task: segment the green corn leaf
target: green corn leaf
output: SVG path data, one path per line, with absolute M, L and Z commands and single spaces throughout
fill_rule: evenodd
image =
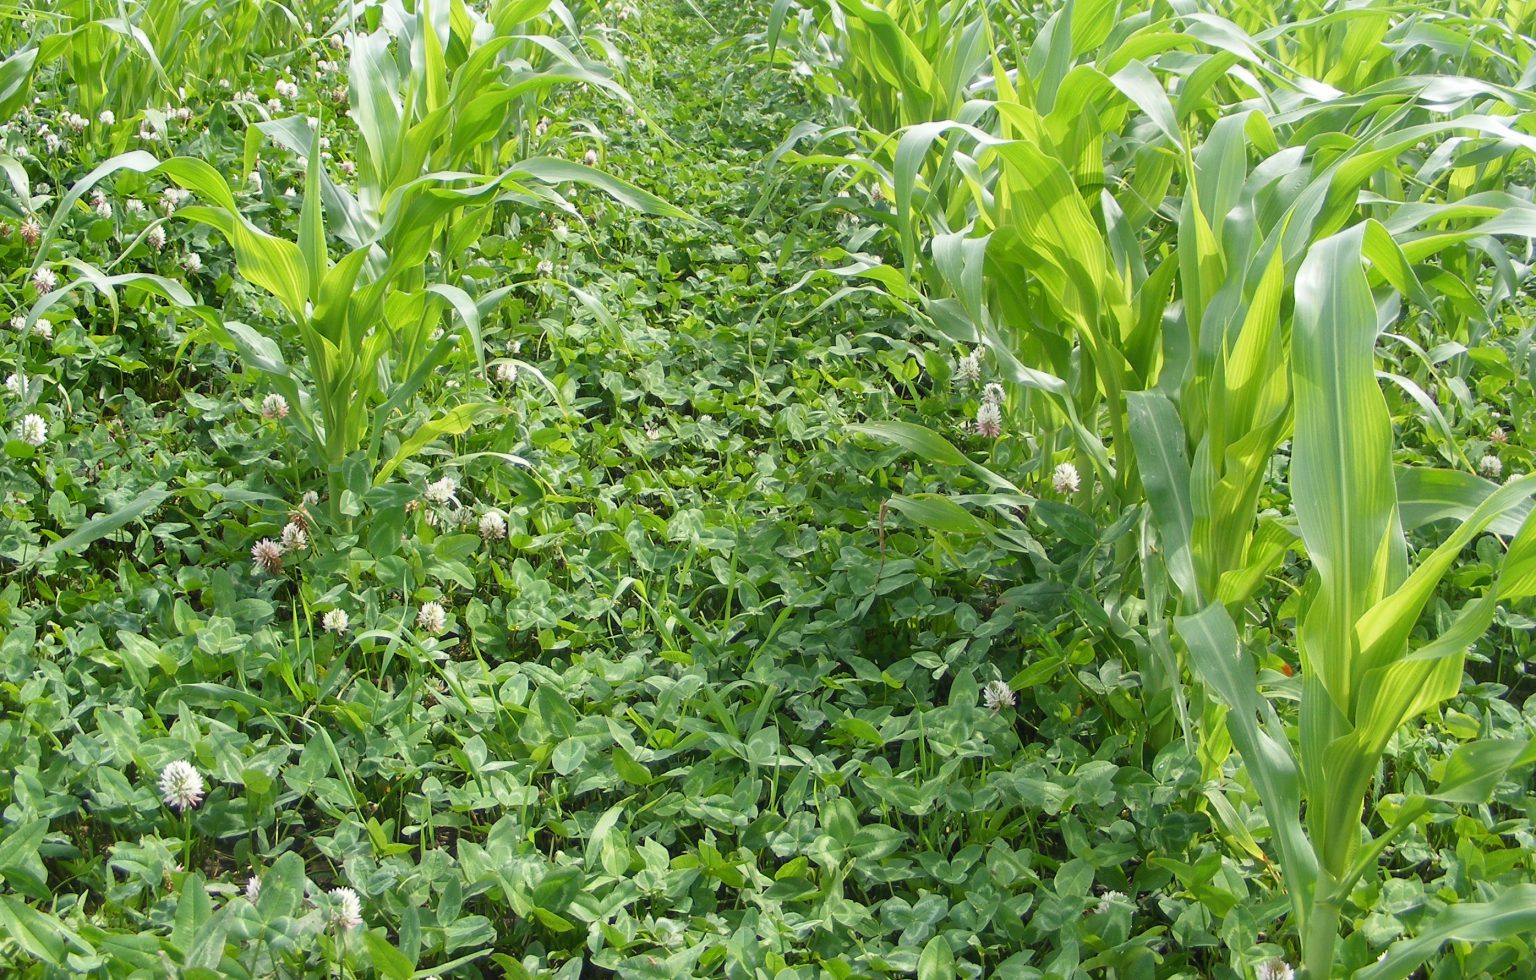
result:
M 327 218 L 339 238 L 351 248 L 362 248 L 377 230 L 377 219 L 369 220 L 355 197 L 344 187 L 336 183 L 324 169 L 322 161 L 319 172 L 322 201 Z M 306 117 L 294 116 L 281 119 L 257 122 L 251 131 L 253 137 L 259 132 L 295 154 L 304 161 L 307 182 L 312 160 L 320 160 L 319 156 L 311 157 L 312 129 Z M 260 142 L 258 137 L 250 150 L 253 155 Z
M 501 406 L 485 403 L 474 403 L 456 406 L 424 424 L 403 441 L 396 453 L 382 465 L 374 478 L 374 486 L 382 486 L 398 466 L 428 444 L 444 436 L 458 435 L 469 429 L 480 418 L 504 410 Z
M 889 506 L 931 531 L 946 533 L 988 535 L 992 530 L 990 526 L 947 498 L 936 494 L 919 494 L 910 496 L 898 495 L 889 498 Z
M 1184 141 L 1179 128 L 1173 107 L 1163 86 L 1142 61 L 1132 60 L 1110 78 L 1114 85 L 1144 113 L 1168 139 L 1173 146 L 1183 149 Z M 1100 21 L 1107 26 L 1110 19 L 1105 18 Z
M 1458 746 L 1446 763 L 1433 798 L 1449 802 L 1472 804 L 1483 804 L 1489 801 L 1498 783 L 1506 778 L 1511 770 L 1536 764 L 1536 740 L 1503 738 L 1482 740 Z
M 350 44 L 349 91 L 352 118 L 356 121 L 366 152 L 359 161 L 360 186 L 389 187 L 394 185 L 399 172 L 400 140 L 403 110 L 396 93 L 402 90 L 398 69 L 389 54 L 390 39 L 383 31 L 355 36 Z
M 964 467 L 968 461 L 964 455 L 945 439 L 924 426 L 894 421 L 892 422 L 857 424 L 849 427 L 851 431 L 866 434 L 902 447 L 929 461 L 957 467 Z
M 1493 942 L 1536 932 L 1536 884 L 1520 884 L 1500 891 L 1489 901 L 1452 905 L 1441 910 L 1427 927 L 1414 936 L 1392 944 L 1379 962 L 1370 965 L 1354 974 L 1355 980 L 1406 980 L 1447 942 Z
M 1274 709 L 1258 694 L 1256 668 L 1249 653 L 1242 648 L 1229 613 L 1220 603 L 1213 603 L 1196 615 L 1175 617 L 1176 632 L 1184 640 L 1199 676 L 1230 710 L 1225 724 L 1265 807 L 1265 812 L 1301 932 L 1305 933 L 1312 894 L 1318 880 L 1318 859 L 1300 824 L 1301 786 L 1296 758 Z
M 871 436 L 901 447 L 929 461 L 947 465 L 966 468 L 996 490 L 1019 494 L 1018 488 L 1005 478 L 970 460 L 943 437 L 923 426 L 901 422 L 859 424 L 848 426 L 850 431 Z
M 317 297 L 329 266 L 325 235 L 323 202 L 321 188 L 323 169 L 320 153 L 320 130 L 318 125 L 313 128 L 306 169 L 304 198 L 301 207 L 299 226 L 299 249 L 306 275 L 304 295 L 309 298 Z
M 74 183 L 58 202 L 52 217 L 44 228 L 36 249 L 35 256 L 27 272 L 32 273 L 45 261 L 50 252 L 50 247 L 58 232 L 60 225 L 72 216 L 75 204 L 93 187 L 106 177 L 123 170 L 140 173 L 148 172 L 161 165 L 153 155 L 143 151 L 132 151 L 111 158 L 99 164 Z
M 235 254 L 237 265 L 242 275 L 277 298 L 296 323 L 307 316 L 308 278 L 304 257 L 297 245 L 261 231 L 244 218 L 225 179 L 206 162 L 190 158 L 175 158 L 159 165 L 159 170 L 183 187 L 213 202 L 213 206 L 194 206 L 185 208 L 179 213 L 185 218 L 205 224 L 219 231 L 229 242 Z
M 1155 391 L 1127 392 L 1130 427 L 1139 470 L 1164 551 L 1169 574 L 1182 593 L 1198 604 L 1200 596 L 1191 549 L 1193 526 L 1185 432 L 1176 408 L 1164 394 Z
M 25 568 L 51 559 L 58 554 L 74 552 L 99 539 L 118 530 L 158 506 L 171 496 L 174 492 L 158 486 L 142 492 L 125 506 L 117 510 L 89 520 L 61 539 L 50 544 L 35 557 L 22 563 L 20 567 Z
M 0 119 L 9 119 L 26 99 L 29 92 L 33 71 L 38 59 L 39 50 L 35 47 L 25 47 L 15 52 L 0 63 Z
M 1377 314 L 1361 263 L 1361 227 L 1314 245 L 1296 278 L 1296 321 L 1293 335 L 1296 412 L 1291 481 L 1295 510 L 1321 588 L 1306 618 L 1302 653 L 1339 708 L 1349 705 L 1355 664 L 1354 623 L 1379 597 L 1384 587 L 1394 586 L 1406 572 L 1406 548 L 1397 524 L 1390 452 L 1390 423 L 1373 367 Z
M 513 168 L 516 172 L 550 183 L 567 182 L 583 184 L 597 188 L 622 203 L 643 213 L 689 221 L 695 220 L 684 211 L 654 195 L 620 179 L 582 164 L 550 157 L 534 157 L 522 161 Z
M 119 288 L 132 287 L 161 297 L 189 309 L 203 320 L 208 321 L 217 318 L 212 311 L 199 306 L 181 283 L 150 273 L 124 273 L 110 275 L 98 267 L 74 257 L 63 259 L 60 264 L 77 272 L 78 277 L 45 295 L 39 297 L 25 315 L 29 328 L 49 309 L 59 304 L 75 292 L 91 286 L 108 302 L 115 323 L 119 312 L 117 297 Z
M 1467 472 L 1420 466 L 1400 466 L 1395 469 L 1397 492 L 1404 531 L 1418 529 L 1436 521 L 1452 519 L 1465 521 L 1500 485 Z M 1533 510 L 1530 501 L 1518 501 L 1493 517 L 1487 528 L 1491 532 L 1507 536 L 1517 533 Z

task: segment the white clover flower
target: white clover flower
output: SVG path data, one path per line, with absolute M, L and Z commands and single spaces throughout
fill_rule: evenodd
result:
M 263 179 L 259 171 L 252 170 L 247 177 L 247 184 L 250 190 L 255 193 L 260 193 L 263 188 Z
M 543 259 L 536 265 L 536 270 L 539 275 L 544 277 L 548 277 L 552 275 L 554 271 L 553 263 L 548 259 Z
M 340 887 L 331 890 L 329 894 L 333 904 L 329 914 L 330 924 L 340 930 L 346 930 L 358 927 L 363 924 L 360 898 L 352 888 Z
M 504 539 L 507 535 L 507 525 L 504 517 L 499 511 L 489 510 L 480 517 L 478 524 L 479 535 L 486 541 L 498 541 Z
M 270 111 L 275 112 L 282 111 L 283 105 L 280 99 L 275 97 L 267 100 L 267 106 Z
M 166 235 L 162 226 L 156 225 L 147 232 L 146 241 L 151 249 L 158 252 L 163 249 L 166 243 Z
M 1002 425 L 1001 411 L 998 404 L 991 401 L 984 401 L 978 408 L 976 419 L 976 429 L 978 433 L 987 438 L 997 438 L 1001 435 Z
M 317 492 L 313 490 L 306 490 L 301 498 L 301 502 L 305 507 L 309 507 L 317 505 L 319 501 L 319 496 Z
M 115 113 L 109 109 L 103 109 L 98 116 L 98 121 L 102 124 L 108 126 L 115 124 L 116 120 Z
M 446 626 L 446 611 L 443 606 L 435 601 L 431 601 L 424 604 L 419 611 L 416 624 L 434 635 L 442 632 Z
M 145 204 L 136 198 L 130 198 L 124 206 L 127 213 L 137 216 L 142 216 L 147 214 L 148 210 Z
M 982 350 L 978 348 L 958 358 L 956 366 L 955 375 L 956 380 L 964 383 L 973 385 L 979 383 L 981 374 L 981 364 Z
M 584 155 L 583 161 L 586 166 L 592 167 L 597 165 L 599 158 L 597 151 L 594 149 L 588 149 Z
M 1123 893 L 1116 890 L 1106 890 L 1102 895 L 1094 910 L 1096 914 L 1103 914 L 1109 911 L 1113 907 L 1116 902 L 1123 901 L 1127 898 Z
M 996 405 L 1000 405 L 1004 398 L 1004 389 L 999 383 L 991 382 L 985 385 L 983 392 L 983 401 Z
M 339 166 L 344 175 L 349 176 L 355 175 L 356 167 L 354 162 L 350 160 L 346 160 L 341 162 Z
M 52 189 L 51 184 L 45 181 L 39 181 L 33 184 L 33 194 L 40 196 L 46 195 L 50 193 Z
M 253 874 L 247 880 L 244 889 L 244 897 L 253 904 L 259 901 L 261 890 L 261 879 Z
M 995 713 L 1005 707 L 1013 707 L 1016 703 L 1016 695 L 1007 682 L 1000 679 L 994 679 L 984 686 L 982 694 L 984 706 Z
M 333 609 L 325 613 L 322 617 L 322 629 L 340 635 L 346 633 L 349 627 L 349 616 L 343 609 Z
M 1496 425 L 1489 433 L 1489 440 L 1492 445 L 1502 445 L 1507 443 L 1508 437 L 1506 430 L 1501 427 Z
M 159 781 L 159 790 L 166 805 L 179 811 L 183 811 L 197 807 L 202 800 L 205 792 L 205 784 L 199 772 L 186 761 L 177 760 L 168 764 L 161 773 Z
M 293 520 L 285 525 L 281 534 L 281 544 L 285 552 L 302 551 L 308 547 L 309 540 L 307 532 L 303 526 Z
M 425 498 L 431 503 L 439 505 L 446 505 L 456 500 L 455 496 L 457 487 L 456 482 L 450 477 L 444 477 L 440 480 L 428 484 L 424 493 Z
M 95 204 L 94 211 L 98 218 L 105 219 L 111 218 L 113 211 L 110 201 L 102 200 Z
M 285 398 L 280 394 L 274 392 L 267 395 L 263 400 L 260 407 L 260 413 L 264 419 L 278 419 L 285 418 L 289 411 L 289 406 Z
M 1256 971 L 1256 980 L 1294 980 L 1294 969 L 1282 959 L 1276 958 L 1267 961 L 1259 966 Z
M 40 239 L 42 231 L 40 224 L 35 218 L 30 217 L 20 226 L 20 234 L 24 242 L 29 246 L 35 246 Z
M 70 112 L 66 112 L 62 117 L 65 124 L 71 129 L 77 132 L 83 131 L 89 123 L 83 116 Z
M 17 438 L 24 443 L 34 447 L 41 447 L 47 441 L 47 428 L 45 420 L 38 414 L 28 414 L 21 419 L 17 431 Z
M 1062 494 L 1069 494 L 1077 492 L 1080 487 L 1080 476 L 1075 466 L 1069 462 L 1065 462 L 1058 465 L 1053 472 L 1052 479 L 1052 485 L 1056 492 Z
M 516 381 L 518 374 L 518 365 L 514 362 L 508 361 L 504 361 L 497 364 L 495 375 L 498 381 L 505 384 L 511 384 Z
M 26 319 L 24 315 L 17 314 L 13 316 L 9 321 L 10 328 L 19 332 L 25 331 L 26 327 Z
M 40 295 L 45 295 L 51 293 L 57 285 L 57 276 L 48 266 L 42 266 L 37 269 L 32 278 L 32 283 Z
M 56 134 L 49 132 L 42 136 L 45 151 L 50 154 L 56 155 L 62 149 L 62 139 Z
M 545 136 L 550 126 L 550 121 L 547 117 L 543 117 L 536 126 L 536 135 L 540 137 Z
M 278 574 L 282 571 L 284 548 L 282 544 L 271 539 L 260 539 L 252 548 L 251 552 L 254 569 L 259 573 Z
M 33 333 L 45 340 L 51 340 L 53 336 L 53 326 L 50 320 L 43 318 L 39 318 L 33 325 Z
M 175 115 L 179 122 L 185 124 L 190 122 L 193 114 L 191 108 L 187 106 L 182 106 L 176 110 Z
M 5 388 L 14 396 L 20 398 L 25 398 L 29 383 L 24 374 L 16 373 L 12 373 L 5 379 Z
M 1490 454 L 1482 457 L 1478 465 L 1479 473 L 1487 479 L 1497 479 L 1502 473 L 1502 462 L 1497 456 Z

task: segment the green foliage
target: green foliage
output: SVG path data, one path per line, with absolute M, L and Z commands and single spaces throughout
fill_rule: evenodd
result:
M 851 18 L 844 4 L 807 3 L 793 29 L 788 2 L 776 8 L 764 49 L 770 62 L 808 64 L 836 83 L 844 127 L 796 129 L 777 156 L 890 189 L 889 244 L 937 332 L 962 344 L 983 344 L 1003 377 L 1019 384 L 1005 421 L 988 423 L 1037 448 L 1015 473 L 928 450 L 929 433 L 907 422 L 861 429 L 934 461 L 987 474 L 994 486 L 1052 470 L 1064 445 L 1099 478 L 1092 505 L 1104 523 L 1142 507 L 1155 548 L 1117 555 L 1129 593 L 1145 595 L 1147 709 L 1156 741 L 1192 733 L 1174 638 L 1187 647 L 1206 778 L 1218 778 L 1234 746 L 1262 803 L 1309 975 L 1332 976 L 1341 908 L 1396 834 L 1411 824 L 1366 811 L 1384 752 L 1401 727 L 1462 689 L 1464 652 L 1492 625 L 1497 604 L 1527 598 L 1523 481 L 1433 513 L 1466 521 L 1428 549 L 1410 577 L 1390 414 L 1374 368 L 1382 333 L 1421 353 L 1442 336 L 1514 334 L 1499 318 L 1526 323 L 1502 235 L 1527 240 L 1536 228 L 1523 201 L 1532 144 L 1498 120 L 1530 111 L 1529 90 L 1491 50 L 1449 64 L 1396 44 L 1419 26 L 1417 8 L 1386 6 L 1301 20 L 1284 11 L 1247 9 L 1225 16 L 1142 5 L 1062 4 L 1034 16 L 1006 8 L 890 1 Z M 1293 550 L 1313 565 L 1279 613 L 1293 617 L 1300 709 L 1299 757 L 1243 651 L 1287 642 L 1270 586 Z M 1418 641 L 1416 628 L 1456 557 L 1492 526 L 1514 539 L 1491 558 L 1487 588 Z M 942 536 L 997 536 L 930 497 L 891 505 Z M 1428 422 L 1457 441 L 1419 380 L 1390 375 Z M 1211 812 L 1235 847 L 1260 853 L 1228 802 Z M 934 97 L 935 64 L 970 66 L 949 102 Z M 1416 493 L 1451 477 L 1404 471 L 1415 518 L 1431 500 Z M 927 25 L 973 17 L 982 26 L 932 35 Z M 1480 31 L 1457 11 L 1444 11 L 1447 34 Z M 989 75 L 974 54 L 978 35 L 992 47 Z M 1529 64 L 1528 46 L 1511 35 L 1509 50 Z M 1013 504 L 992 503 L 1004 527 Z
M 1531 959 L 1536 701 L 1532 701 L 1533 458 L 1531 6 L 1453 2 L 1337 8 L 936 0 L 613 3 L 72 0 L 0 17 L 0 254 L 10 330 L 0 331 L 0 753 L 0 971 L 9 976 L 582 976 L 1255 977 L 1285 961 L 1310 976 L 1522 976 Z

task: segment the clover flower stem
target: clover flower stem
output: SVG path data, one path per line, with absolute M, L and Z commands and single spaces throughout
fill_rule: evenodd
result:
M 191 807 L 182 807 L 179 816 L 182 826 L 182 854 L 181 865 L 183 869 L 191 869 L 192 836 L 191 819 Z

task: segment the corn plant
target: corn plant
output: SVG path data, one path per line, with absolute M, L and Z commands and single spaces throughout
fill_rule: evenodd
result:
M 850 120 L 879 134 L 889 134 L 915 123 L 964 117 L 966 103 L 987 63 L 989 44 L 986 6 L 967 0 L 885 0 L 832 0 L 805 10 L 806 23 L 799 27 L 821 51 L 817 76 L 835 97 L 848 99 Z M 771 16 L 766 55 L 771 60 L 777 55 L 779 36 L 790 12 L 790 0 L 777 0 Z M 827 44 L 817 44 L 818 37 L 826 37 Z
M 76 110 L 93 119 L 104 107 L 114 110 L 120 118 L 129 119 L 147 107 L 185 98 L 188 83 L 210 86 L 243 70 L 253 59 L 281 56 L 296 48 L 302 35 L 301 5 L 264 2 L 260 0 L 199 0 L 190 4 L 169 0 L 138 0 L 122 3 L 105 3 L 98 0 L 71 0 L 49 6 L 33 32 L 39 63 L 60 62 L 75 82 L 78 94 Z
M 453 281 L 479 239 L 507 205 L 575 211 L 560 189 L 564 184 L 586 185 L 647 213 L 683 218 L 683 213 L 650 194 L 586 164 L 537 154 L 512 163 L 504 151 L 531 141 L 530 118 L 542 97 L 559 85 L 587 85 L 628 103 L 630 98 L 608 69 L 546 32 L 551 23 L 568 32 L 575 29 L 569 12 L 557 3 L 495 4 L 483 15 L 459 3 L 421 3 L 412 11 L 398 10 L 379 31 L 350 36 L 350 99 L 358 133 L 351 157 L 357 174 L 355 193 L 320 166 L 319 190 L 336 236 L 353 249 L 368 249 L 370 273 L 395 275 L 420 294 L 435 263 L 439 294 L 453 295 L 463 310 L 470 302 Z M 256 122 L 246 147 L 246 167 L 254 163 L 257 130 L 312 164 L 308 121 L 296 117 Z M 416 189 L 446 180 L 479 181 L 485 191 L 473 206 Z
M 460 329 L 441 329 L 449 313 L 469 338 L 473 356 L 484 365 L 479 319 L 506 291 L 505 287 L 475 301 L 463 290 L 447 283 L 420 285 L 421 267 L 446 216 L 540 196 L 528 187 L 546 174 L 536 164 L 472 183 L 466 174 L 450 174 L 418 179 L 393 196 L 375 236 L 332 262 L 328 244 L 319 150 L 319 129 L 310 132 L 310 153 L 297 240 L 280 237 L 257 228 L 242 212 L 226 179 L 204 161 L 180 157 L 160 163 L 138 151 L 109 160 L 71 189 L 64 210 L 97 181 L 118 170 L 159 173 L 206 202 L 181 209 L 180 217 L 212 227 L 230 243 L 239 273 L 274 298 L 287 319 L 287 328 L 275 337 L 246 324 L 205 315 L 209 337 L 236 349 L 249 367 L 263 374 L 293 409 L 297 427 L 310 449 L 311 463 L 328 480 L 333 520 L 357 514 L 356 487 L 383 483 L 402 462 L 437 438 L 463 432 L 495 407 L 468 403 L 447 409 L 402 438 L 385 439 L 413 397 L 460 343 Z M 304 353 L 304 371 L 285 360 L 279 339 L 295 341 Z M 50 293 L 30 314 L 32 320 L 59 296 Z M 191 301 L 183 290 L 160 293 L 182 304 Z M 657 199 L 636 191 L 633 199 L 644 205 Z M 50 224 L 43 242 L 52 237 L 62 214 Z M 658 210 L 682 214 L 657 200 Z
M 1365 793 L 1388 742 L 1400 727 L 1458 691 L 1464 651 L 1489 626 L 1497 603 L 1536 594 L 1536 526 L 1527 520 L 1516 528 L 1496 581 L 1483 596 L 1466 604 L 1433 640 L 1415 639 L 1411 634 L 1436 585 L 1471 539 L 1514 512 L 1536 492 L 1536 478 L 1526 477 L 1486 494 L 1451 534 L 1410 572 L 1404 526 L 1391 460 L 1391 432 L 1373 364 L 1379 312 L 1362 261 L 1368 226 L 1360 225 L 1313 245 L 1298 275 L 1293 374 L 1297 395 L 1292 477 L 1297 523 L 1313 565 L 1297 628 L 1303 675 L 1300 750 L 1293 750 L 1273 707 L 1257 693 L 1255 667 L 1226 606 L 1218 600 L 1176 622 L 1202 677 L 1231 711 L 1226 725 L 1262 800 L 1295 914 L 1308 977 L 1330 977 L 1342 903 L 1393 836 L 1409 826 L 1418 809 L 1372 840 L 1361 825 Z M 1381 970 L 1394 968 L 1390 955 Z
M 355 451 L 364 450 L 363 463 L 373 483 L 382 483 L 403 460 L 437 437 L 464 432 L 487 408 L 481 405 L 461 405 L 444 412 L 401 441 L 389 459 L 381 457 L 382 440 L 394 417 L 458 344 L 456 331 L 445 331 L 434 341 L 443 313 L 451 310 L 470 338 L 476 359 L 484 358 L 478 331 L 481 308 L 462 290 L 447 284 L 420 286 L 421 268 L 447 216 L 460 213 L 469 221 L 478 209 L 537 196 L 530 187 L 548 175 L 567 176 L 566 170 L 529 163 L 472 184 L 458 173 L 417 179 L 393 195 L 375 235 L 333 263 L 328 256 L 317 129 L 312 135 L 298 242 L 263 233 L 242 216 L 226 181 L 203 162 L 181 159 L 166 162 L 158 169 L 210 203 L 184 209 L 182 215 L 215 228 L 229 240 L 241 273 L 276 298 L 294 326 L 308 364 L 311 389 L 306 393 L 272 341 L 236 324 L 222 328 L 251 365 L 266 373 L 299 410 L 299 418 L 332 485 L 332 507 L 340 506 L 343 466 Z M 682 213 L 636 190 L 631 199 L 669 213 Z M 489 306 L 504 290 L 481 300 Z
M 1463 650 L 1487 627 L 1495 602 L 1529 595 L 1528 482 L 1497 491 L 1476 479 L 1392 471 L 1390 432 L 1366 420 L 1386 415 L 1371 366 L 1378 322 L 1370 285 L 1408 297 L 1454 339 L 1488 322 L 1517 288 L 1496 233 L 1527 237 L 1535 227 L 1527 204 L 1498 191 L 1514 161 L 1476 148 L 1530 142 L 1500 121 L 1529 107 L 1525 93 L 1469 78 L 1404 77 L 1383 40 L 1401 33 L 1392 11 L 1338 13 L 1248 36 L 1235 23 L 1201 14 L 1187 25 L 1142 18 L 1117 29 L 1070 2 L 1046 19 L 1010 74 L 998 61 L 989 113 L 938 121 L 871 112 L 891 127 L 889 157 L 878 142 L 842 165 L 891 181 L 895 207 L 891 225 L 909 278 L 946 336 L 986 342 L 1006 376 L 1021 384 L 1035 441 L 1049 453 L 1059 424 L 1124 504 L 1144 493 L 1152 520 L 1140 558 L 1149 605 L 1149 643 L 1163 655 L 1142 665 L 1162 690 L 1180 686 L 1161 596 L 1173 594 L 1176 633 L 1214 698 L 1201 712 L 1208 777 L 1235 745 L 1265 805 L 1311 976 L 1329 976 L 1341 901 L 1404 822 L 1364 845 L 1363 804 L 1374 768 L 1397 727 L 1457 691 Z M 1300 636 L 1303 683 L 1301 752 L 1296 756 L 1273 708 L 1259 696 L 1235 625 L 1285 554 L 1303 544 L 1315 565 Z M 1503 579 L 1438 639 L 1409 653 L 1408 630 L 1447 565 L 1471 538 L 1489 528 L 1513 537 Z M 1018 488 L 920 427 L 886 422 L 860 428 L 932 460 L 963 465 L 1006 496 L 992 500 L 999 521 Z M 1279 446 L 1294 432 L 1296 523 L 1259 517 Z M 939 498 L 892 500 L 894 507 L 937 532 L 995 534 Z M 1410 577 L 1402 526 L 1449 515 L 1465 521 Z M 1198 50 L 1169 81 L 1125 51 L 1156 52 L 1172 42 Z M 1234 843 L 1263 854 L 1225 799 L 1208 792 L 1214 818 Z M 1261 111 L 1248 96 L 1260 76 L 1273 86 L 1259 94 L 1286 111 Z M 882 106 L 862 92 L 879 81 L 849 76 L 852 102 Z M 1411 380 L 1391 377 L 1435 419 L 1439 413 Z M 1342 373 L 1353 379 L 1347 402 L 1322 397 Z M 1354 569 L 1339 570 L 1334 555 L 1354 534 Z M 794 162 L 839 163 L 833 154 L 783 155 Z M 1491 295 L 1475 299 L 1465 285 L 1491 277 Z M 1258 73 L 1243 82 L 1223 70 L 1237 61 Z M 1354 504 L 1356 480 L 1383 494 Z M 1341 368 L 1344 323 L 1351 324 L 1350 360 Z M 918 76 L 884 81 L 894 98 Z
M 1130 402 L 1143 479 L 1185 613 L 1176 620 L 1199 676 L 1234 714 L 1206 731 L 1206 740 L 1232 738 L 1265 805 L 1311 977 L 1329 976 L 1342 900 L 1405 820 L 1368 846 L 1361 844 L 1362 801 L 1387 741 L 1400 725 L 1459 689 L 1461 653 L 1486 628 L 1497 598 L 1519 598 L 1527 532 L 1510 520 L 1531 489 L 1498 491 L 1461 482 L 1463 526 L 1413 574 L 1414 593 L 1404 584 L 1403 526 L 1424 485 L 1414 474 L 1393 474 L 1385 409 L 1371 364 L 1379 318 L 1360 261 L 1367 256 L 1376 283 L 1409 294 L 1421 308 L 1440 308 L 1418 279 L 1416 262 L 1500 225 L 1467 226 L 1495 215 L 1452 203 L 1404 206 L 1383 225 L 1368 221 L 1311 246 L 1295 281 L 1295 322 L 1285 298 L 1297 250 L 1355 217 L 1354 191 L 1371 167 L 1448 128 L 1436 123 L 1404 127 L 1396 105 L 1335 157 L 1324 157 L 1285 201 L 1240 170 L 1243 155 L 1215 151 L 1212 144 L 1253 121 L 1234 118 L 1218 124 L 1190 178 L 1177 242 L 1187 267 L 1181 282 L 1190 337 L 1186 362 L 1166 364 L 1164 385 L 1180 393 L 1177 402 L 1160 392 L 1135 393 Z M 1241 644 L 1233 620 L 1295 539 L 1281 522 L 1258 522 L 1257 505 L 1276 448 L 1290 432 L 1293 386 L 1295 426 L 1291 495 L 1315 576 L 1307 595 L 1331 595 L 1304 605 L 1301 631 L 1303 737 L 1297 760 L 1272 708 L 1254 693 L 1252 664 L 1234 669 Z M 1489 527 L 1518 535 L 1510 553 L 1513 582 L 1494 591 L 1425 652 L 1407 652 L 1407 633 L 1448 563 L 1475 534 Z M 1388 609 L 1400 615 L 1393 637 L 1368 655 L 1360 652 L 1362 624 Z M 1352 587 L 1334 562 L 1350 533 L 1364 538 L 1349 549 L 1357 561 Z M 1529 234 L 1530 220 L 1519 205 L 1498 219 L 1513 234 Z M 1244 191 L 1222 202 L 1201 187 L 1201 179 Z M 1442 222 L 1458 230 L 1407 234 L 1417 221 Z M 1277 167 L 1283 153 L 1266 166 L 1270 180 L 1296 180 Z M 1429 664 L 1441 673 L 1420 676 L 1396 663 Z M 1354 381 L 1347 398 L 1335 396 L 1344 369 Z M 1208 762 L 1218 763 L 1224 750 L 1208 748 Z M 1443 262 L 1470 260 L 1456 249 Z M 1350 587 L 1361 593 L 1346 604 L 1341 597 Z M 1338 367 L 1346 351 L 1359 363 Z M 1305 801 L 1306 826 L 1295 815 Z

